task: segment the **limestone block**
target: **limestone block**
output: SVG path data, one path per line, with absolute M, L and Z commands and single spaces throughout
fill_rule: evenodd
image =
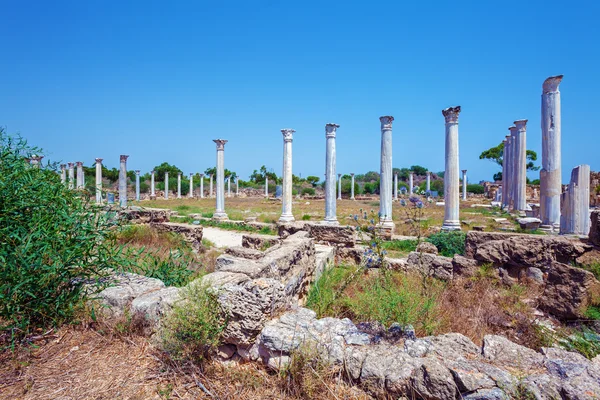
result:
M 453 271 L 452 259 L 450 258 L 427 253 L 411 252 L 408 257 L 407 262 L 407 269 L 409 270 L 413 269 L 425 275 L 434 277 L 439 279 L 448 280 L 452 279 Z

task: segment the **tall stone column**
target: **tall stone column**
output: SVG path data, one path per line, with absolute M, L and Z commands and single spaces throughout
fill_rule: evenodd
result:
M 213 191 L 213 174 L 210 174 L 209 176 L 210 180 L 210 184 L 209 197 L 212 198 L 214 196 Z
M 501 202 L 503 208 L 506 204 L 506 194 L 505 196 L 507 177 L 506 178 L 507 172 L 507 139 L 505 138 L 502 142 L 503 146 L 502 159 L 502 178 L 501 185 L 502 191 Z
M 353 173 L 351 173 L 351 198 L 349 199 L 354 200 L 355 200 L 355 192 L 354 194 L 355 188 L 355 174 Z
M 445 118 L 445 162 L 444 185 L 444 192 L 445 212 L 442 230 L 460 230 L 459 211 L 459 162 L 458 129 L 458 118 L 461 111 L 461 107 L 457 106 L 445 109 L 441 112 Z
M 194 173 L 189 173 L 190 177 L 189 180 L 190 180 L 188 197 L 191 198 L 195 197 L 194 196 L 194 193 L 193 178 Z M 201 184 L 202 182 L 202 177 L 201 179 Z
M 516 168 L 515 169 L 516 180 L 515 191 L 515 202 L 514 209 L 523 213 L 526 209 L 527 204 L 526 191 L 526 167 L 527 163 L 526 158 L 526 126 L 527 120 L 518 120 L 514 122 L 516 130 L 517 148 L 515 159 Z
M 74 181 L 75 177 L 74 170 L 74 163 L 70 162 L 68 164 L 68 171 L 69 177 L 68 188 L 70 189 L 74 189 Z
M 517 130 L 516 126 L 510 126 L 509 129 L 511 137 L 511 153 L 510 151 L 511 159 L 510 169 L 511 183 L 511 195 L 510 199 L 511 203 L 511 208 L 513 211 L 517 210 L 517 197 L 518 175 L 518 158 L 519 148 L 518 150 L 519 143 L 517 135 Z
M 268 190 L 268 177 L 266 177 L 265 180 L 265 196 L 268 200 L 269 195 Z
M 431 172 L 429 171 L 427 171 L 426 176 L 426 192 L 430 192 L 431 190 Z
M 76 161 L 77 173 L 76 177 L 77 181 L 77 189 L 83 189 L 84 187 L 84 183 L 83 174 L 84 176 L 83 169 L 83 162 L 79 161 L 77 163 Z
M 506 140 L 504 162 L 506 165 L 506 176 L 504 182 L 506 186 L 503 190 L 504 203 L 507 211 L 512 207 L 512 189 L 513 185 L 512 174 L 513 169 L 512 160 L 512 136 L 507 134 L 505 138 Z
M 561 167 L 561 103 L 559 85 L 563 79 L 563 75 L 546 78 L 543 84 L 542 103 L 542 119 L 541 123 L 542 135 L 542 168 L 540 171 L 540 209 L 541 229 L 550 230 L 557 230 L 560 225 L 560 198 L 562 190 Z
M 120 155 L 119 185 L 118 183 L 119 191 L 119 201 L 121 207 L 127 207 L 127 172 L 126 163 L 129 156 L 127 155 Z
M 409 175 L 409 193 L 411 196 L 414 192 L 414 176 L 413 172 L 410 172 Z
M 96 182 L 96 203 L 101 205 L 102 201 L 102 163 L 103 159 L 101 158 L 97 158 L 95 159 L 96 163 L 96 174 L 95 178 Z
M 398 200 L 398 174 L 396 173 L 394 173 L 394 200 Z
M 165 187 L 164 196 L 165 200 L 168 200 L 169 196 L 169 173 L 167 172 L 165 172 L 164 179 Z
M 590 192 L 590 165 L 580 165 L 572 170 L 570 182 L 566 191 L 561 196 L 561 203 L 560 232 L 562 234 L 588 235 L 590 228 L 590 216 L 589 212 Z
M 140 170 L 135 170 L 136 178 L 136 201 L 140 201 Z
M 177 198 L 180 199 L 181 197 L 181 172 L 178 172 L 177 183 Z
M 381 146 L 380 169 L 380 219 L 381 227 L 393 231 L 394 227 L 392 213 L 392 202 L 393 198 L 392 187 L 392 123 L 394 119 L 392 116 L 380 116 L 381 128 Z
M 462 170 L 462 201 L 467 200 L 467 170 Z
M 224 147 L 228 140 L 216 139 L 218 140 L 213 140 L 216 144 L 217 155 L 216 160 L 216 209 L 213 215 L 213 219 L 220 220 L 227 220 L 228 217 L 225 211 L 225 203 L 224 196 L 225 198 L 224 187 Z M 212 190 L 212 174 L 211 176 L 211 192 Z
M 60 168 L 61 170 L 60 175 L 61 183 L 64 184 L 66 183 L 66 164 L 60 164 Z
M 329 123 L 325 125 L 326 139 L 326 162 L 325 185 L 325 217 L 324 222 L 328 224 L 338 224 L 336 213 L 337 204 L 336 203 L 336 184 L 335 180 L 336 172 L 336 136 L 338 125 L 333 123 Z
M 293 133 L 296 131 L 292 129 L 282 129 L 281 131 L 283 135 L 284 146 L 283 153 L 283 170 L 282 205 L 282 213 L 279 219 L 279 222 L 291 222 L 295 220 L 292 211 L 292 149 Z
M 235 192 L 236 197 L 239 197 L 239 177 L 236 176 L 236 181 L 235 179 L 236 185 L 236 194 Z
M 156 199 L 155 188 L 155 172 L 153 169 L 151 172 L 151 189 L 150 198 L 151 200 L 155 200 Z
M 200 174 L 200 198 L 204 198 L 204 190 L 203 186 L 204 178 L 205 175 L 204 174 Z
M 342 174 L 338 174 L 338 195 L 337 199 L 340 200 L 342 200 Z
M 231 176 L 228 176 L 227 179 L 228 197 L 231 197 Z

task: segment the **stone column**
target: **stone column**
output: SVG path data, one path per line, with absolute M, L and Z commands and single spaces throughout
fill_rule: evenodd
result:
M 209 176 L 210 180 L 210 184 L 209 197 L 212 198 L 213 196 L 213 174 L 210 174 Z
M 204 198 L 204 191 L 203 186 L 204 176 L 205 176 L 204 174 L 200 174 L 200 198 Z
M 225 203 L 224 199 L 225 195 L 224 190 L 224 147 L 228 140 L 216 139 L 218 140 L 213 140 L 216 144 L 217 155 L 216 160 L 216 209 L 213 215 L 213 219 L 220 220 L 227 220 L 228 217 L 225 211 Z M 211 176 L 211 193 L 212 191 L 212 174 Z
M 66 183 L 66 164 L 60 164 L 60 168 L 61 170 L 60 175 L 61 183 L 64 184 Z
M 342 174 L 338 174 L 338 195 L 337 199 L 342 200 L 342 179 L 341 181 Z
M 155 172 L 153 169 L 151 172 L 151 189 L 150 198 L 151 200 L 155 200 L 156 199 L 155 188 Z
M 525 212 L 527 204 L 526 193 L 526 163 L 527 165 L 526 156 L 526 126 L 527 120 L 518 120 L 514 122 L 516 130 L 517 150 L 515 154 L 515 178 L 516 182 L 515 186 L 514 207 L 515 211 Z
M 236 176 L 236 194 L 235 192 L 236 197 L 239 197 L 239 177 Z
M 431 190 L 431 172 L 427 171 L 426 176 L 426 192 L 430 192 Z
M 68 164 L 68 171 L 69 177 L 68 188 L 70 189 L 74 189 L 74 163 L 70 162 Z
M 39 169 L 41 166 L 41 161 L 43 158 L 43 156 L 33 155 L 35 156 L 32 156 L 30 161 L 33 166 Z
M 518 145 L 517 130 L 516 126 L 510 126 L 509 129 L 511 137 L 510 154 L 511 159 L 510 162 L 510 168 L 509 175 L 510 173 L 511 186 L 510 207 L 513 211 L 517 209 L 516 205 L 517 203 L 517 196 L 518 174 L 517 170 L 518 166 Z
M 567 189 L 561 196 L 561 203 L 560 232 L 562 234 L 588 235 L 590 228 L 590 215 L 589 211 L 590 191 L 590 165 L 580 165 L 572 170 L 571 179 Z
M 140 170 L 135 170 L 136 176 L 136 201 L 140 201 Z
M 268 200 L 269 195 L 268 190 L 268 177 L 266 177 L 265 180 L 265 196 Z
M 467 170 L 462 170 L 462 199 L 463 201 L 467 200 Z
M 559 86 L 562 80 L 563 75 L 546 78 L 543 84 L 542 103 L 542 119 L 541 123 L 542 133 L 542 168 L 540 171 L 540 209 L 541 229 L 550 230 L 555 230 L 559 228 L 560 224 L 560 198 L 562 190 L 561 169 L 561 104 Z
M 445 118 L 445 162 L 444 185 L 444 192 L 445 212 L 442 230 L 460 230 L 459 211 L 459 167 L 458 124 L 458 118 L 462 108 L 459 106 L 444 109 L 442 113 Z
M 409 193 L 411 196 L 414 192 L 414 176 L 413 172 L 410 172 L 409 175 Z
M 97 158 L 95 159 L 96 163 L 96 178 L 95 176 L 96 184 L 96 203 L 101 205 L 102 201 L 102 163 L 103 159 L 101 158 Z
M 178 173 L 177 188 L 177 198 L 180 199 L 181 197 L 181 172 Z
M 77 183 L 77 189 L 82 189 L 84 188 L 84 184 L 83 175 L 84 175 L 83 170 L 83 162 L 79 161 L 77 163 L 76 161 L 77 173 L 76 177 Z
M 394 200 L 398 200 L 398 174 L 396 173 L 394 173 Z
M 119 181 L 118 185 L 119 189 L 119 201 L 121 207 L 127 207 L 127 172 L 126 163 L 129 156 L 127 155 L 120 155 L 120 160 Z
M 380 116 L 381 128 L 381 146 L 380 169 L 380 222 L 382 228 L 393 231 L 394 227 L 392 212 L 392 202 L 393 198 L 392 187 L 392 123 L 394 119 L 392 116 Z
M 168 200 L 169 196 L 169 176 L 168 172 L 165 172 L 164 181 L 165 186 L 164 195 L 165 200 Z
M 504 180 L 505 188 L 503 188 L 503 203 L 507 209 L 505 210 L 510 210 L 512 202 L 511 200 L 512 194 L 512 184 L 513 186 L 512 175 L 513 168 L 512 163 L 512 136 L 507 134 L 505 138 L 506 140 L 504 162 L 506 165 L 506 176 Z
M 336 203 L 336 184 L 335 180 L 336 172 L 336 136 L 338 125 L 333 123 L 329 123 L 325 125 L 326 139 L 326 162 L 325 185 L 325 217 L 324 222 L 328 224 L 338 224 L 336 213 L 337 204 Z
M 354 189 L 355 191 L 355 177 L 354 179 L 355 174 L 353 173 L 351 173 L 351 198 L 349 199 L 354 200 L 355 200 Z
M 194 173 L 189 173 L 190 176 L 189 181 L 190 179 L 189 190 L 188 197 L 191 198 L 195 197 L 194 196 L 193 178 Z M 202 180 L 201 178 L 201 182 L 202 184 Z
M 227 179 L 228 194 L 227 197 L 231 197 L 231 176 L 228 176 Z
M 507 176 L 507 139 L 505 138 L 502 142 L 503 146 L 502 159 L 502 179 L 501 184 L 502 192 L 501 203 L 503 208 L 506 204 L 506 197 L 505 192 L 507 185 L 506 186 L 507 179 L 506 174 Z
M 282 213 L 279 219 L 279 222 L 291 222 L 295 220 L 292 211 L 292 149 L 293 133 L 296 131 L 292 129 L 282 129 L 281 131 L 283 135 L 284 144 L 283 155 L 283 167 L 282 202 Z

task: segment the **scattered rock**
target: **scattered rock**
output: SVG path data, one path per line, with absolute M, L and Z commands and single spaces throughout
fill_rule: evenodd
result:
M 475 276 L 479 268 L 479 266 L 476 260 L 470 259 L 463 256 L 457 254 L 453 257 L 452 261 L 453 271 L 453 276 L 459 276 L 470 277 Z
M 406 266 L 408 270 L 412 269 L 418 271 L 423 274 L 444 280 L 448 280 L 452 279 L 453 271 L 452 259 L 450 258 L 427 253 L 411 252 L 408 257 Z
M 516 221 L 520 224 L 521 229 L 534 230 L 538 229 L 540 227 L 541 221 L 540 219 L 531 217 L 526 217 L 528 218 L 520 218 Z
M 417 245 L 416 250 L 417 252 L 426 253 L 437 255 L 438 251 L 437 247 L 433 244 L 429 242 L 425 241 L 423 241 Z

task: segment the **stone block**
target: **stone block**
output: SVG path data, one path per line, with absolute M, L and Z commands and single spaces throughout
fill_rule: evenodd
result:
M 516 221 L 519 223 L 521 229 L 534 230 L 538 229 L 540 227 L 541 221 L 540 219 L 531 217 L 527 217 L 525 218 L 520 218 Z

